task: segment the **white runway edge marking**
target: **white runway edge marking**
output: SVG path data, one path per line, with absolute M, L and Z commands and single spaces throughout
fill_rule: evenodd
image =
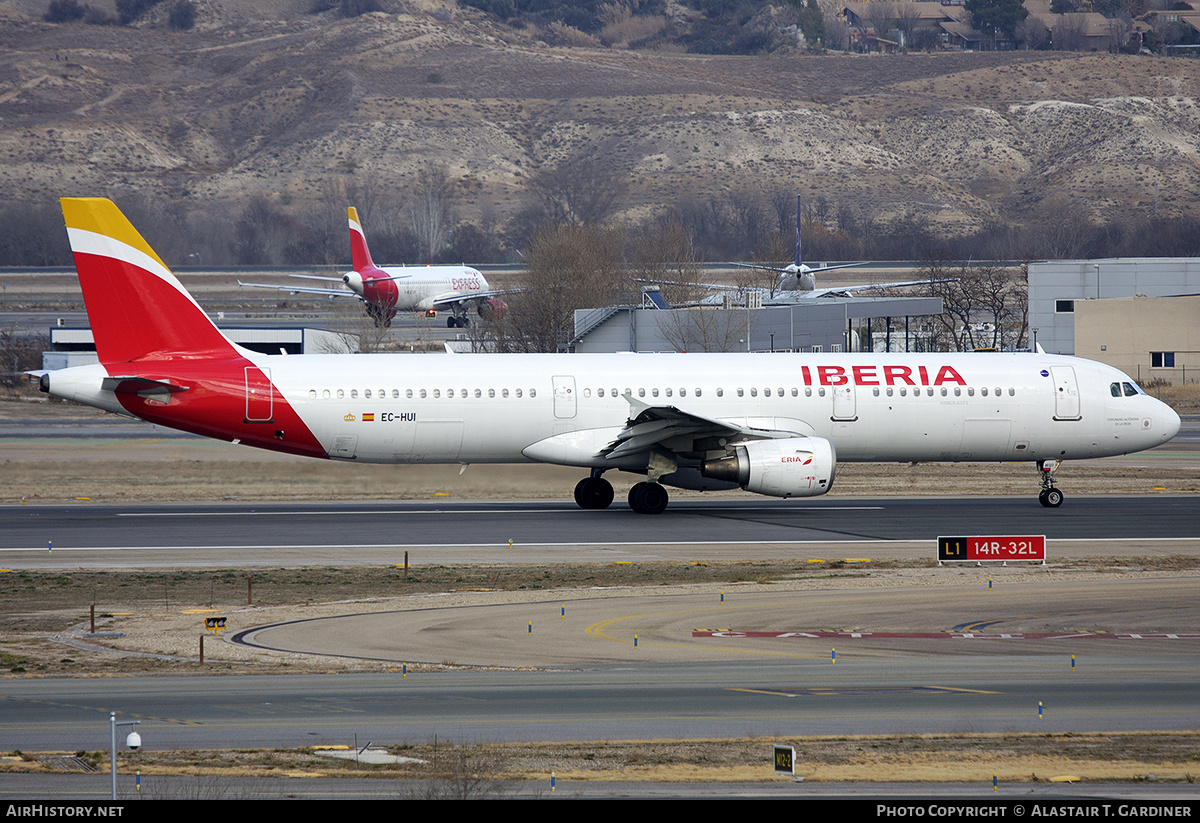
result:
M 120 512 L 115 515 L 121 517 L 231 517 L 278 516 L 284 514 L 292 516 L 360 516 L 364 514 L 381 515 L 484 514 L 488 515 L 505 514 L 557 513 L 575 510 L 562 508 L 544 509 L 513 509 L 476 509 L 458 510 L 451 509 L 401 510 L 371 510 L 367 512 L 351 510 L 341 511 L 289 511 L 209 512 Z M 846 507 L 831 506 L 827 507 L 806 507 L 792 511 L 849 511 L 884 510 L 884 506 L 858 506 Z M 723 509 L 715 511 L 730 511 L 738 513 L 751 512 L 779 512 L 784 510 L 778 508 L 764 507 L 751 508 Z
M 160 546 L 95 546 L 54 548 L 59 553 L 85 551 L 152 551 L 274 549 L 299 550 L 328 549 L 348 550 L 355 549 L 462 548 L 507 548 L 507 542 L 491 543 L 419 543 L 397 544 L 263 544 Z M 520 542 L 513 551 L 537 548 L 592 548 L 669 546 L 802 545 L 828 546 L 832 544 L 878 544 L 935 542 L 935 538 L 922 538 L 912 539 L 891 538 L 883 539 L 762 540 L 722 541 L 617 541 L 567 543 L 561 542 Z M 1163 538 L 1066 538 L 1053 540 L 1062 543 L 1124 543 L 1133 540 L 1140 542 L 1196 542 L 1200 537 L 1167 537 Z M 46 546 L 32 547 L 0 548 L 0 555 L 11 552 L 47 552 Z

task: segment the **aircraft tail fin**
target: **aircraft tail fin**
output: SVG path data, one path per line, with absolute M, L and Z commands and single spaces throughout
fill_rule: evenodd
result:
M 357 272 L 362 272 L 376 268 L 371 256 L 364 232 L 355 207 L 348 207 L 348 212 L 353 269 Z
M 102 198 L 61 198 L 61 206 L 99 358 L 102 363 L 122 363 L 148 357 L 165 359 L 233 356 L 238 350 L 217 328 L 165 264 L 112 201 Z
M 799 270 L 802 266 L 801 221 L 801 196 L 797 194 L 796 227 L 796 238 L 795 265 Z

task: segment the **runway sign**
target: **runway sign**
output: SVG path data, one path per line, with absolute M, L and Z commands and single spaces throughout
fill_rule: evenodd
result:
M 1046 563 L 1045 535 L 1038 536 L 996 536 L 938 537 L 938 562 L 985 562 L 1028 561 Z
M 773 751 L 774 769 L 776 774 L 785 775 L 795 778 L 795 748 L 789 745 L 773 744 Z

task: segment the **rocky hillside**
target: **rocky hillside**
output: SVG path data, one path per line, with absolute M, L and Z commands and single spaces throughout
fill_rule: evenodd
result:
M 1078 213 L 1102 222 L 1136 214 L 1200 217 L 1200 59 L 1034 53 L 867 56 L 837 54 L 740 57 L 550 47 L 529 33 L 489 22 L 480 12 L 433 0 L 399 14 L 374 13 L 351 19 L 309 16 L 289 4 L 203 0 L 196 30 L 176 33 L 152 24 L 132 28 L 42 23 L 34 0 L 0 3 L 0 202 L 45 203 L 64 195 L 133 196 L 212 216 L 237 214 L 256 194 L 286 208 L 339 208 L 347 190 L 405 192 L 431 160 L 450 172 L 459 218 L 501 227 L 530 200 L 530 178 L 546 169 L 566 170 L 588 157 L 625 182 L 619 213 L 636 220 L 683 199 L 735 198 L 747 192 L 792 192 L 828 203 L 868 222 L 919 221 L 952 235 Z

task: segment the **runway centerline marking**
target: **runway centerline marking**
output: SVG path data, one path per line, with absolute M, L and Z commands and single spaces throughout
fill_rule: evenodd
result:
M 889 686 L 885 687 L 818 687 L 794 690 L 739 687 L 728 688 L 728 691 L 786 697 L 790 698 L 808 696 L 871 696 L 883 694 L 940 694 L 947 693 L 970 694 L 1002 694 L 996 691 L 950 687 L 928 686 Z

